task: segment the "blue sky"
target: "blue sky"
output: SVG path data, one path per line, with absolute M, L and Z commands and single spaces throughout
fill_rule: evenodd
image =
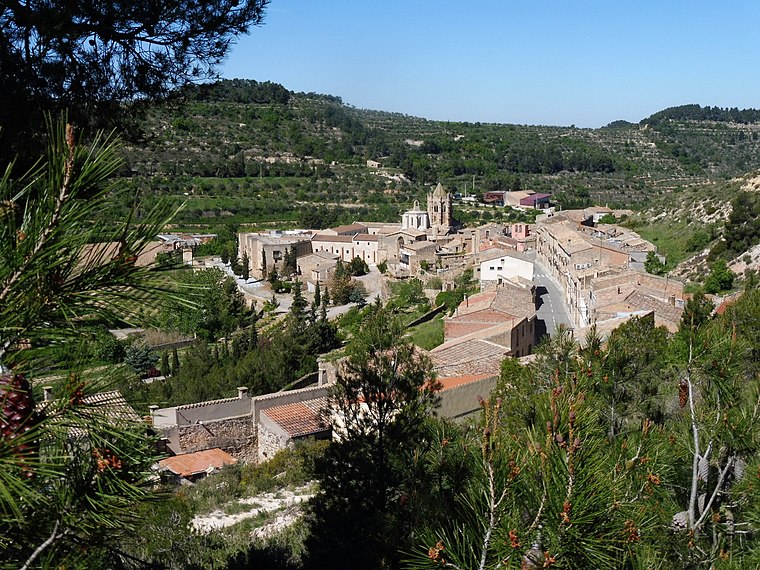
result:
M 263 25 L 238 40 L 222 70 L 223 76 L 276 81 L 291 90 L 332 94 L 357 107 L 404 113 L 436 120 L 599 127 L 619 118 L 636 122 L 663 108 L 689 103 L 745 108 L 760 108 L 760 3 L 756 0 L 689 1 L 675 0 L 472 0 L 468 2 L 421 0 L 271 0 Z

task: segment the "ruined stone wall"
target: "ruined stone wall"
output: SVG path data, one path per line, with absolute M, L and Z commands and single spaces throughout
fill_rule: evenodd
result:
M 256 462 L 256 436 L 251 415 L 234 418 L 230 418 L 214 421 L 206 421 L 196 424 L 176 426 L 181 453 L 189 453 L 217 447 L 223 450 L 242 462 Z

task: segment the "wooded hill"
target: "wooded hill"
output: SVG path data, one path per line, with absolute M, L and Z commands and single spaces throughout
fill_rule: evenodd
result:
M 248 80 L 227 80 L 213 84 L 189 87 L 169 101 L 149 108 L 142 122 L 145 140 L 127 147 L 125 175 L 151 195 L 170 195 L 188 203 L 179 221 L 215 223 L 225 221 L 298 221 L 299 205 L 310 203 L 350 207 L 345 219 L 371 215 L 380 219 L 394 219 L 426 185 L 440 181 L 454 192 L 477 191 L 527 188 L 552 192 L 563 207 L 579 207 L 593 202 L 634 207 L 675 189 L 731 178 L 760 168 L 760 111 L 686 105 L 661 111 L 635 124 L 620 120 L 600 129 L 430 121 L 397 113 L 356 109 L 335 96 L 292 92 L 278 84 Z M 366 160 L 379 161 L 381 169 L 368 169 Z

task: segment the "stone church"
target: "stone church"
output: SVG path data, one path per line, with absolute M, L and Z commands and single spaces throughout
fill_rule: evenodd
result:
M 419 202 L 415 201 L 412 209 L 402 213 L 402 230 L 417 230 L 426 233 L 430 236 L 448 235 L 452 229 L 451 202 L 451 196 L 439 182 L 434 190 L 427 195 L 427 210 L 421 210 Z

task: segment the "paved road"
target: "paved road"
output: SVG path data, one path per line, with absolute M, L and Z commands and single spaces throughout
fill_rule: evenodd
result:
M 537 313 L 536 342 L 545 334 L 552 335 L 561 323 L 572 329 L 569 312 L 564 302 L 564 297 L 559 285 L 553 278 L 549 276 L 548 271 L 535 261 L 534 270 L 534 282 L 536 283 Z

